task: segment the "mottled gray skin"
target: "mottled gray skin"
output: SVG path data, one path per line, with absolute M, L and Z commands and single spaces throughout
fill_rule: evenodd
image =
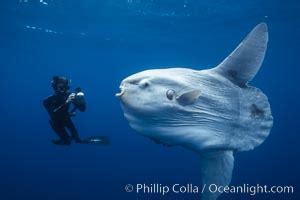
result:
M 123 80 L 120 87 L 121 92 L 116 95 L 120 100 L 124 115 L 131 127 L 140 134 L 150 138 L 155 141 L 170 146 L 181 146 L 195 152 L 201 156 L 202 164 L 201 168 L 203 184 L 227 185 L 230 183 L 234 162 L 233 152 L 250 150 L 261 144 L 269 135 L 273 122 L 270 106 L 267 98 L 259 89 L 249 86 L 248 82 L 253 79 L 261 66 L 266 52 L 268 40 L 268 32 L 266 24 L 262 23 L 257 25 L 229 56 L 215 68 L 199 71 L 186 68 L 175 68 L 147 70 L 130 76 Z M 214 200 L 221 194 L 204 191 L 203 200 Z
M 269 130 L 272 125 L 272 118 L 270 114 L 270 108 L 265 95 L 257 89 L 253 87 L 248 87 L 242 88 L 234 84 L 227 79 L 211 70 L 206 70 L 198 71 L 185 68 L 169 68 L 171 69 L 148 70 L 131 76 L 125 79 L 120 86 L 124 88 L 125 93 L 121 97 L 121 104 L 126 118 L 129 122 L 132 128 L 143 135 L 167 145 L 179 145 L 198 152 L 213 150 L 249 150 L 260 144 L 269 135 Z M 166 97 L 166 92 L 170 89 L 184 93 L 185 91 L 200 90 L 202 94 L 190 105 L 181 105 L 176 99 L 170 100 Z M 148 86 L 143 86 L 146 82 Z

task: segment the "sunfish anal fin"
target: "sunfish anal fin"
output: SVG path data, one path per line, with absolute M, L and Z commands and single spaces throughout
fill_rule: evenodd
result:
M 233 152 L 231 151 L 218 151 L 214 152 L 204 153 L 200 154 L 201 158 L 201 166 L 202 180 L 204 189 L 202 195 L 202 199 L 205 200 L 216 200 L 221 193 L 217 192 L 210 192 L 209 187 L 213 184 L 217 186 L 228 186 L 231 180 L 233 167 L 234 165 L 234 161 Z

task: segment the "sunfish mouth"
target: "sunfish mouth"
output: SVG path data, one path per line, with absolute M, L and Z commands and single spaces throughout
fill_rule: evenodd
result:
M 121 85 L 120 87 L 120 92 L 115 94 L 116 97 L 121 97 L 125 92 L 123 87 Z

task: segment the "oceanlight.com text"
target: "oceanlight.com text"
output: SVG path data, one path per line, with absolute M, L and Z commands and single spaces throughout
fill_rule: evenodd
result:
M 193 194 L 209 192 L 212 193 L 216 193 L 239 194 L 248 194 L 252 196 L 259 194 L 294 194 L 294 186 L 272 186 L 256 184 L 256 185 L 243 184 L 238 186 L 222 186 L 215 184 L 205 184 L 201 186 L 189 183 L 187 184 L 178 184 L 178 183 L 171 185 L 165 185 L 157 183 L 150 184 L 142 183 L 140 184 L 128 184 L 124 187 L 126 192 L 132 192 L 138 194 L 159 194 L 163 196 L 169 193 L 182 194 Z

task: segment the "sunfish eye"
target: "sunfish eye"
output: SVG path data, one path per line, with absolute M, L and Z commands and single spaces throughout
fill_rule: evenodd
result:
M 166 96 L 169 100 L 173 100 L 173 98 L 174 98 L 176 93 L 173 89 L 169 89 L 168 91 L 167 89 Z

